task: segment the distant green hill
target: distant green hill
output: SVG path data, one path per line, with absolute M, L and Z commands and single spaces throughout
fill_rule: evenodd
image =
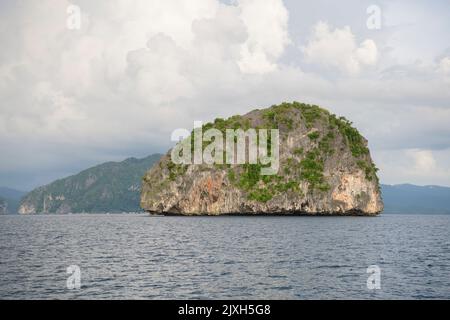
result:
M 399 185 L 381 185 L 382 195 L 384 203 L 384 213 L 420 214 L 450 214 L 450 187 L 434 186 L 419 186 L 408 184 L 401 184 Z
M 22 214 L 47 213 L 67 213 L 71 212 L 76 213 L 87 212 L 91 213 L 118 212 L 126 212 L 141 211 L 139 205 L 141 181 L 142 177 L 145 173 L 162 155 L 156 154 L 142 159 L 130 158 L 120 162 L 108 162 L 88 169 L 83 171 L 78 174 L 59 180 L 45 186 L 40 187 L 32 191 L 22 198 L 18 212 Z

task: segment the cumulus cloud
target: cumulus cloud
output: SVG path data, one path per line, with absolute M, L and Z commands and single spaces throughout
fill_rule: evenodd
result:
M 438 70 L 444 74 L 450 74 L 450 57 L 445 57 L 441 59 L 439 63 Z
M 437 151 L 422 149 L 404 149 L 400 150 L 388 152 L 380 152 L 377 156 L 380 168 L 381 177 L 385 183 L 393 184 L 398 183 L 398 179 L 402 179 L 406 182 L 413 180 L 418 184 L 427 185 L 447 185 L 450 171 L 446 164 L 450 151 L 446 150 Z
M 241 18 L 247 28 L 249 36 L 247 41 L 243 45 L 241 49 L 241 58 L 238 63 L 241 71 L 248 73 L 264 73 L 272 71 L 276 68 L 276 62 L 283 52 L 286 45 L 290 43 L 287 30 L 288 24 L 288 12 L 281 1 L 272 1 L 264 2 L 257 0 L 245 0 L 238 3 L 241 10 Z
M 415 172 L 418 172 L 424 174 L 429 174 L 436 170 L 436 162 L 431 151 L 429 150 L 420 150 L 414 149 L 412 150 L 408 150 L 407 152 L 409 156 L 413 159 L 413 168 Z
M 238 96 L 239 86 L 244 90 L 247 76 L 267 74 L 277 69 L 278 60 L 289 42 L 287 28 L 288 14 L 281 0 L 259 1 L 242 0 L 228 5 L 215 0 L 181 1 L 149 1 L 145 0 L 92 2 L 82 0 L 73 2 L 81 8 L 81 30 L 69 30 L 66 26 L 70 2 L 45 0 L 40 2 L 12 3 L 8 16 L 3 16 L 0 35 L 4 48 L 0 56 L 0 92 L 2 99 L 0 118 L 0 141 L 2 149 L 9 148 L 18 155 L 26 152 L 13 146 L 26 143 L 29 150 L 40 148 L 56 155 L 66 148 L 87 149 L 85 156 L 93 160 L 106 150 L 137 148 L 142 155 L 168 145 L 170 131 L 179 126 L 187 126 L 192 121 L 224 110 L 225 101 L 214 101 L 221 97 L 228 98 L 231 93 Z M 24 169 L 23 164 L 1 157 L 0 166 L 3 173 Z M 6 30 L 19 30 L 16 38 L 10 37 Z M 45 164 L 36 162 L 28 163 L 30 170 Z M 259 81 L 254 77 L 248 81 Z M 68 159 L 73 163 L 80 160 Z
M 172 101 L 189 95 L 193 86 L 195 70 L 189 64 L 200 64 L 205 60 L 216 63 L 231 62 L 243 73 L 263 74 L 274 70 L 285 47 L 289 42 L 287 30 L 288 14 L 281 0 L 260 1 L 246 0 L 239 1 L 234 5 L 225 5 L 215 0 L 184 1 L 155 1 L 135 0 L 128 2 L 116 0 L 94 4 L 88 1 L 77 1 L 83 15 L 82 30 L 69 31 L 66 27 L 66 12 L 69 2 L 63 1 L 56 3 L 48 0 L 37 4 L 28 4 L 18 17 L 11 17 L 8 22 L 10 28 L 19 28 L 27 21 L 26 27 L 21 29 L 23 47 L 18 49 L 22 54 L 19 59 L 13 57 L 15 53 L 9 52 L 10 65 L 2 65 L 3 77 L 14 77 L 14 68 L 19 66 L 35 77 L 31 85 L 38 83 L 40 79 L 52 82 L 67 94 L 79 97 L 97 93 L 102 85 L 102 92 L 135 87 L 153 98 L 152 102 L 161 102 L 163 96 Z M 43 12 L 47 12 L 45 21 L 38 16 Z M 168 97 L 169 82 L 171 83 L 172 97 Z M 125 83 L 131 79 L 135 83 Z
M 328 67 L 336 68 L 348 74 L 356 74 L 360 72 L 363 67 L 375 65 L 378 58 L 378 52 L 377 47 L 374 41 L 370 39 L 366 39 L 358 45 L 354 35 L 348 25 L 341 29 L 337 28 L 333 29 L 325 22 L 320 21 L 314 26 L 312 35 L 306 45 L 302 49 L 306 60 L 310 63 L 314 63 Z

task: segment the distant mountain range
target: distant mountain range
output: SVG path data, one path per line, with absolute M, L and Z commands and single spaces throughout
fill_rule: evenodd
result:
M 399 185 L 381 185 L 383 199 L 385 207 L 384 213 L 397 213 L 420 214 L 450 214 L 450 187 L 432 186 L 419 186 L 408 184 L 403 184 Z
M 23 197 L 20 206 L 20 213 L 26 214 L 35 213 L 102 212 L 132 212 L 141 211 L 139 204 L 141 180 L 144 174 L 162 155 L 155 154 L 142 159 L 130 158 L 120 162 L 108 162 L 85 170 L 76 175 L 58 180 L 48 185 L 37 188 L 26 195 L 24 192 L 8 188 L 0 187 L 0 213 L 18 213 L 20 197 Z M 382 194 L 385 207 L 384 214 L 398 213 L 403 214 L 450 214 L 450 188 L 438 186 L 419 186 L 408 184 L 398 185 L 381 185 Z
M 117 212 L 130 212 L 141 211 L 140 206 L 140 194 L 141 180 L 144 174 L 162 155 L 155 154 L 142 159 L 130 158 L 120 162 L 109 162 L 90 168 L 70 177 L 58 180 L 45 186 L 40 187 L 30 192 L 22 199 L 18 212 L 22 214 L 47 213 L 78 213 L 85 212 L 94 213 Z
M 13 189 L 5 187 L 0 187 L 0 214 L 4 214 L 15 213 L 18 211 L 20 200 L 26 193 L 26 192 Z

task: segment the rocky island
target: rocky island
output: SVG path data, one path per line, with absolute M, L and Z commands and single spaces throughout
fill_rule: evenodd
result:
M 337 116 L 318 106 L 295 102 L 278 104 L 266 109 L 254 110 L 242 116 L 234 116 L 228 119 L 216 119 L 210 123 L 203 125 L 203 129 L 215 128 L 223 132 L 228 128 L 241 128 L 245 130 L 252 128 L 276 128 L 279 132 L 279 168 L 276 175 L 261 175 L 262 163 L 247 164 L 175 164 L 171 159 L 171 151 L 161 158 L 143 177 L 141 192 L 141 208 L 153 214 L 200 215 L 252 214 L 256 215 L 271 214 L 300 215 L 378 215 L 383 209 L 377 171 L 371 158 L 366 139 L 345 118 Z

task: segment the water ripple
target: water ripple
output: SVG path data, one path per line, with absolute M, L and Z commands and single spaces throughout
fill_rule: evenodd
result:
M 316 218 L 310 217 L 216 217 L 151 217 L 135 215 L 86 215 L 44 216 L 0 216 L 0 299 L 200 299 L 204 298 L 219 299 L 347 299 L 450 298 L 450 216 L 383 215 L 377 218 L 347 217 Z M 375 264 L 381 268 L 381 290 L 372 291 L 367 289 L 367 266 Z M 74 264 L 81 268 L 81 290 L 70 290 L 66 288 L 67 277 L 66 268 Z

